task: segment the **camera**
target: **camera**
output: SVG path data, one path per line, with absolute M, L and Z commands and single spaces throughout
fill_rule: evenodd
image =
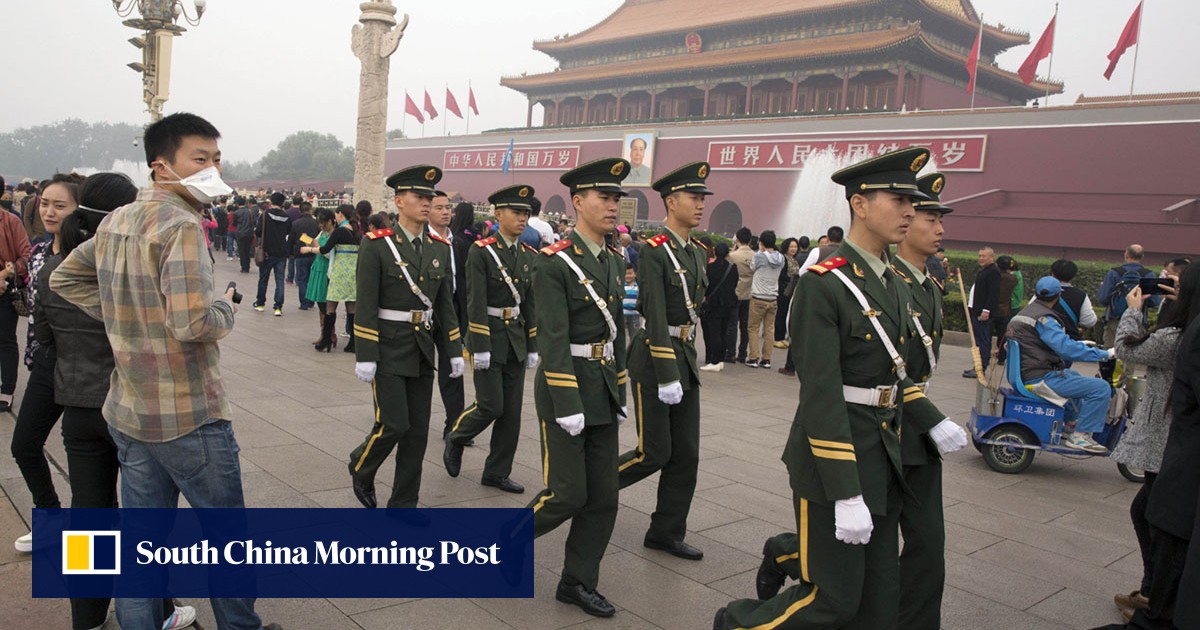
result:
M 237 291 L 236 286 L 236 282 L 232 281 L 228 284 L 226 291 L 227 293 L 230 289 L 234 289 L 233 290 L 232 300 L 234 304 L 241 304 L 243 296 Z

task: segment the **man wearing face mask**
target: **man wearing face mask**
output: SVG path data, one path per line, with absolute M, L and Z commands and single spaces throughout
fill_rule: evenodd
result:
M 95 236 L 74 249 L 50 277 L 52 291 L 103 322 L 115 357 L 115 371 L 102 411 L 121 460 L 121 505 L 127 508 L 176 508 L 180 492 L 194 508 L 240 508 L 245 507 L 237 445 L 230 420 L 233 416 L 218 367 L 218 341 L 230 333 L 234 324 L 233 288 L 215 298 L 213 265 L 207 249 L 198 209 L 232 190 L 221 180 L 219 133 L 208 121 L 189 113 L 172 114 L 146 128 L 143 137 L 153 182 L 132 203 L 103 221 Z M 115 607 L 121 628 L 147 630 L 163 626 L 161 599 L 117 598 Z M 211 599 L 217 619 L 227 619 L 229 627 L 260 628 L 253 598 Z

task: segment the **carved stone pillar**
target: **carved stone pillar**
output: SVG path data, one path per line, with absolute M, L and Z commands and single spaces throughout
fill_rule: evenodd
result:
M 410 19 L 405 15 L 399 25 L 394 17 L 398 10 L 387 0 L 361 3 L 360 24 L 353 25 L 351 43 L 352 51 L 361 62 L 356 142 L 354 158 L 355 168 L 353 184 L 355 201 L 368 200 L 377 211 L 391 209 L 393 195 L 387 191 L 384 181 L 387 118 L 389 58 L 395 52 Z

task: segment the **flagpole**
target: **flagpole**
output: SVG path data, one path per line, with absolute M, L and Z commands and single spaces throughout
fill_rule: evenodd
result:
M 1144 0 L 1139 4 L 1138 33 L 1137 42 L 1136 46 L 1130 85 L 1129 100 L 1133 101 L 1134 85 L 1136 77 L 1136 72 L 1138 57 L 1140 50 L 1142 38 L 1141 37 L 1141 32 L 1145 14 L 1144 9 Z
M 972 87 L 970 109 L 973 111 L 975 107 L 975 98 L 978 87 L 977 83 L 978 76 L 979 60 L 982 55 L 982 36 L 984 21 L 984 15 L 981 13 L 979 14 L 980 24 L 979 32 L 977 36 L 977 40 L 979 44 L 979 51 L 976 55 L 974 74 L 974 84 Z
M 1052 72 L 1054 55 L 1054 47 L 1057 37 L 1056 33 L 1057 29 L 1057 18 L 1059 7 L 1059 5 L 1056 1 L 1055 12 L 1053 20 L 1054 24 L 1054 28 L 1051 35 L 1052 39 L 1052 44 L 1049 58 L 1047 76 L 1047 86 L 1045 98 L 1045 105 L 1048 106 L 1048 102 L 1050 95 L 1050 81 L 1052 76 Z
M 403 112 L 401 116 L 401 131 L 403 136 L 407 137 L 405 131 L 405 125 L 407 116 L 407 112 Z M 407 91 L 405 91 L 406 101 L 406 105 L 408 97 Z
M 466 115 L 466 128 L 465 135 L 469 135 L 471 111 L 470 103 L 468 101 L 468 105 Z M 468 94 L 471 95 L 471 84 L 469 80 L 469 90 Z
M 444 106 L 443 114 L 447 114 L 444 118 L 443 123 L 443 136 L 447 136 L 447 126 L 448 118 L 447 110 Z M 448 93 L 448 84 L 445 85 L 445 89 Z

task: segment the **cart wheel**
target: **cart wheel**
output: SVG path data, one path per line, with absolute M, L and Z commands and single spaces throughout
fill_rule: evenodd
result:
M 1016 474 L 1022 472 L 1031 465 L 1035 455 L 1035 451 L 1024 447 L 1038 444 L 1035 437 L 1022 427 L 1010 425 L 1004 425 L 996 428 L 986 434 L 985 439 L 1008 443 L 1014 446 L 1009 446 L 998 444 L 983 444 L 982 453 L 985 460 L 989 467 L 998 472 L 1008 474 Z
M 1132 469 L 1124 464 L 1118 464 L 1118 470 L 1123 477 L 1132 482 L 1139 483 L 1143 483 L 1145 480 L 1145 471 L 1138 469 Z

